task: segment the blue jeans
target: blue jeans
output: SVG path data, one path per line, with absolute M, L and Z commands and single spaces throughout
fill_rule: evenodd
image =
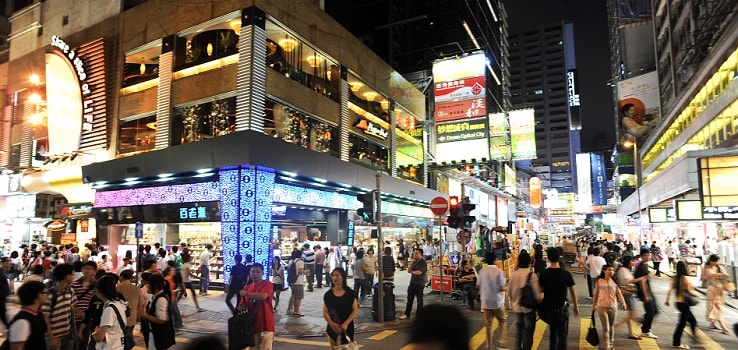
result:
M 568 306 L 564 310 L 564 322 L 561 324 L 549 324 L 550 334 L 550 343 L 549 350 L 566 350 L 567 348 L 568 325 L 569 321 L 569 317 Z
M 517 336 L 513 347 L 512 348 L 516 350 L 531 350 L 533 343 L 533 338 L 536 322 L 536 311 L 525 313 L 515 313 L 516 317 L 516 330 Z
M 200 289 L 201 293 L 205 293 L 208 291 L 210 279 L 210 270 L 208 265 L 203 265 L 202 267 L 201 265 L 200 285 Z

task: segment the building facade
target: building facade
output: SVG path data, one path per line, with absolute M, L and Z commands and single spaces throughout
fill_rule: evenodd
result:
M 10 119 L 7 165 L 19 168 L 24 193 L 60 193 L 70 202 L 91 203 L 95 209 L 84 219 L 89 233 L 119 258 L 139 241 L 169 245 L 188 242 L 194 253 L 213 243 L 218 257 L 215 279 L 226 280 L 235 254 L 252 254 L 259 263 L 268 263 L 271 256 L 305 241 L 350 242 L 355 239 L 371 242 L 371 223 L 362 221 L 354 212 L 361 204 L 356 197 L 381 185 L 383 221 L 386 238 L 425 238 L 432 215 L 426 205 L 440 193 L 426 188 L 424 119 L 426 109 L 424 96 L 325 13 L 314 1 L 241 1 L 222 3 L 119 2 L 99 11 L 92 1 L 68 3 L 37 2 L 13 15 L 14 40 L 10 66 L 14 105 L 4 111 Z M 41 28 L 26 25 L 36 19 Z M 28 83 L 31 72 L 40 78 Z

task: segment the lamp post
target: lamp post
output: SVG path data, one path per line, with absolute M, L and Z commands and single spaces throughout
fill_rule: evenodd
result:
M 638 150 L 637 141 L 633 139 L 627 139 L 623 144 L 624 147 L 633 149 L 633 155 L 634 171 L 636 179 L 636 193 L 638 209 L 640 223 L 639 228 L 639 240 L 643 240 L 644 230 L 643 232 L 644 217 L 642 211 L 641 197 L 640 192 L 640 188 L 642 184 L 641 169 L 641 161 L 640 156 Z

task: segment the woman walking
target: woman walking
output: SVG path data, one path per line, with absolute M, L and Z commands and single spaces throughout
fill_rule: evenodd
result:
M 327 323 L 326 332 L 330 340 L 338 345 L 350 343 L 354 338 L 354 319 L 358 314 L 358 303 L 354 291 L 347 287 L 346 279 L 347 275 L 345 270 L 339 267 L 333 270 L 331 274 L 332 287 L 324 294 L 323 316 Z
M 654 270 L 656 270 L 656 274 L 655 275 L 659 277 L 661 276 L 660 265 L 661 261 L 663 260 L 663 256 L 660 248 L 656 245 L 656 241 L 653 241 L 651 247 L 652 262 Z
M 622 266 L 617 268 L 613 277 L 617 282 L 625 302 L 627 312 L 625 317 L 614 325 L 613 329 L 615 329 L 625 322 L 628 329 L 628 339 L 641 340 L 641 337 L 634 333 L 633 321 L 635 316 L 636 298 L 636 285 L 646 277 L 634 278 L 632 271 L 632 256 L 625 256 L 622 261 Z
M 710 324 L 710 328 L 717 329 L 716 323 L 720 326 L 720 330 L 725 334 L 729 334 L 729 330 L 725 325 L 723 319 L 723 311 L 725 299 L 725 295 L 724 284 L 727 283 L 727 274 L 721 271 L 718 261 L 719 257 L 714 254 L 709 256 L 703 271 L 702 279 L 706 281 L 707 289 L 707 308 L 706 317 Z
M 676 274 L 673 278 L 671 286 L 667 294 L 665 305 L 668 306 L 672 291 L 674 291 L 676 304 L 677 308 L 680 312 L 679 320 L 673 334 L 672 346 L 682 349 L 689 349 L 689 346 L 681 343 L 681 337 L 687 322 L 689 321 L 692 334 L 695 334 L 696 326 L 696 320 L 690 309 L 690 305 L 685 302 L 684 294 L 696 296 L 692 286 L 687 277 L 688 272 L 686 264 L 684 261 L 677 262 Z
M 608 264 L 604 266 L 594 285 L 593 309 L 597 311 L 602 329 L 602 340 L 605 349 L 609 350 L 613 349 L 614 335 L 614 326 L 617 310 L 617 302 L 619 300 L 624 310 L 627 310 L 627 304 L 617 284 L 612 278 L 614 271 L 614 267 Z
M 366 297 L 367 292 L 365 282 L 366 284 L 364 253 L 364 249 L 359 249 L 355 254 L 355 258 L 353 258 L 353 262 L 352 267 L 353 271 L 354 287 L 355 292 L 360 299 L 360 301 L 364 301 Z
M 162 275 L 158 274 L 154 274 L 149 277 L 148 282 L 148 291 L 152 298 L 147 309 L 141 314 L 142 324 L 142 332 L 149 332 L 147 345 L 148 349 L 164 350 L 169 348 L 175 344 L 175 334 L 173 321 L 168 315 L 169 302 L 172 300 L 170 289 Z M 142 321 L 146 321 L 145 327 Z
M 281 293 L 284 288 L 284 280 L 285 270 L 282 264 L 279 256 L 275 255 L 273 258 L 271 267 L 269 270 L 271 281 L 273 285 L 273 294 L 274 303 L 273 310 L 277 310 L 279 302 L 279 297 Z
M 101 350 L 124 350 L 124 344 L 120 341 L 124 336 L 124 332 L 127 307 L 123 298 L 116 290 L 117 278 L 110 275 L 105 275 L 95 282 L 95 296 L 101 300 L 104 304 L 100 324 L 91 334 L 91 338 L 97 343 L 96 349 Z

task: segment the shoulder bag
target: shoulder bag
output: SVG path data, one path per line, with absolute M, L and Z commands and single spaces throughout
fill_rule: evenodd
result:
M 251 347 L 255 346 L 254 331 L 254 325 L 259 303 L 258 301 L 254 301 L 252 309 L 254 312 L 248 312 L 248 308 L 246 303 L 242 303 L 239 308 L 239 311 L 232 317 L 228 319 L 228 339 L 229 349 L 242 349 L 246 347 Z
M 524 307 L 534 309 L 538 308 L 539 304 L 538 300 L 535 298 L 535 294 L 532 286 L 530 282 L 531 276 L 533 272 L 529 272 L 527 277 L 526 284 L 521 288 L 520 305 Z
M 163 324 L 159 324 L 152 322 L 148 322 L 149 329 L 154 335 L 154 341 L 156 349 L 167 349 L 175 344 L 175 332 L 172 318 L 169 315 L 169 311 L 167 311 L 167 321 Z M 169 301 L 161 293 L 154 298 L 149 309 L 149 313 L 155 315 L 156 313 L 156 303 L 159 298 L 164 298 L 167 302 L 167 310 L 169 310 Z
M 685 289 L 681 287 L 681 281 L 678 280 L 678 287 L 680 291 L 684 303 L 686 303 L 689 307 L 697 305 L 699 300 L 688 291 L 688 289 Z
M 131 350 L 135 345 L 135 341 L 132 332 L 132 330 L 127 327 L 126 324 L 118 310 L 114 305 L 110 304 L 105 307 L 109 307 L 113 309 L 115 313 L 124 336 L 121 339 L 124 345 L 124 350 Z
M 593 346 L 598 346 L 600 342 L 597 330 L 594 315 L 595 317 L 595 312 L 593 308 L 590 325 L 587 332 L 586 337 L 586 341 Z

